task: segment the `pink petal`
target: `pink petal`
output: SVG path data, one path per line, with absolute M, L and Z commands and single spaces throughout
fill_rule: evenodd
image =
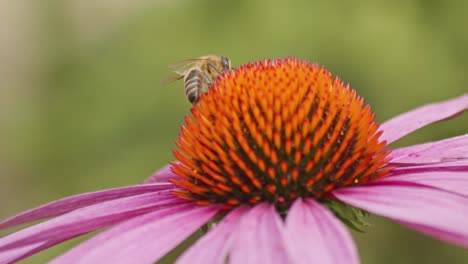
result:
M 42 247 L 40 246 L 46 242 L 40 242 L 38 243 L 24 246 L 11 249 L 1 253 L 0 256 L 0 263 L 4 264 L 9 263 L 15 263 L 21 259 L 23 258 L 31 255 L 32 254 L 28 254 L 38 248 L 41 249 Z
M 385 122 L 380 126 L 383 133 L 380 140 L 386 140 L 388 144 L 418 129 L 435 122 L 451 118 L 459 114 L 468 109 L 468 94 L 449 100 L 442 102 L 427 105 L 402 114 L 391 119 Z
M 95 248 L 100 246 L 110 240 L 126 232 L 130 231 L 134 228 L 151 222 L 156 218 L 160 218 L 160 219 L 192 209 L 194 205 L 190 203 L 187 203 L 166 208 L 140 216 L 130 219 L 111 228 L 107 231 L 103 232 L 76 246 L 58 257 L 49 263 L 79 263 L 86 254 Z
M 85 207 L 42 223 L 19 231 L 6 237 L 0 239 L 0 256 L 4 250 L 44 241 L 56 241 L 56 243 L 99 229 L 147 212 L 156 210 L 161 207 L 168 206 L 172 204 L 179 204 L 186 201 L 173 197 L 169 190 L 164 193 L 148 193 L 130 197 L 123 198 Z
M 424 185 L 433 187 L 456 193 L 462 195 L 468 196 L 468 167 L 466 171 L 434 171 L 415 173 L 411 173 L 391 176 L 375 181 L 378 182 L 393 184 L 398 184 L 402 182 L 422 184 Z
M 468 160 L 460 160 L 458 161 L 454 161 L 439 163 L 418 164 L 394 163 L 391 164 L 394 168 L 391 173 L 393 175 L 398 175 L 429 172 L 441 171 L 439 172 L 449 171 L 468 172 Z
M 167 165 L 156 172 L 151 176 L 141 183 L 144 184 L 159 183 L 163 183 L 168 182 L 168 180 L 172 179 L 178 176 L 171 171 L 171 164 Z
M 405 185 L 404 183 L 385 184 L 372 185 L 339 189 L 333 192 L 336 198 L 346 203 L 373 213 L 387 217 L 420 231 L 437 238 L 443 240 L 468 248 L 468 198 L 441 190 L 417 185 Z
M 0 222 L 0 230 L 6 228 L 37 220 L 59 215 L 87 206 L 110 200 L 151 192 L 154 192 L 174 188 L 174 185 L 168 183 L 155 184 L 142 186 L 134 186 L 119 188 L 105 190 L 81 194 L 61 199 L 50 203 L 24 212 Z
M 393 150 L 390 155 L 392 159 L 392 163 L 408 163 L 412 164 L 431 163 L 441 163 L 466 160 L 468 164 L 468 134 L 439 141 L 416 145 Z
M 202 237 L 179 257 L 176 262 L 177 264 L 206 263 L 225 263 L 228 253 L 231 248 L 233 240 L 233 235 L 239 223 L 241 218 L 246 211 L 246 207 L 238 207 L 232 211 L 218 223 L 215 227 Z
M 286 250 L 282 234 L 284 227 L 281 219 L 273 206 L 265 203 L 254 206 L 250 211 L 243 215 L 242 219 L 236 232 L 236 236 L 229 259 L 229 264 L 246 264 L 267 263 L 271 264 L 280 263 L 290 263 Z
M 334 264 L 348 263 L 351 264 L 360 263 L 357 249 L 349 231 L 330 211 L 312 199 L 297 199 L 288 212 L 285 231 L 286 245 L 293 263 L 311 263 Z
M 463 246 L 466 248 L 468 247 L 466 243 L 467 243 L 467 239 L 465 235 L 459 233 L 447 232 L 445 230 L 441 230 L 436 228 L 430 227 L 423 225 L 419 225 L 400 221 L 399 223 L 409 228 L 430 236 L 456 244 Z
M 213 217 L 220 209 L 215 206 L 199 206 L 192 203 L 186 205 L 173 207 L 131 219 L 109 230 L 94 237 L 54 260 L 50 263 L 151 263 L 155 262 L 166 254 Z

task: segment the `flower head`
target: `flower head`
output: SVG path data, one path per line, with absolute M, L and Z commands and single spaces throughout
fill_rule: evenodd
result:
M 220 79 L 210 92 L 202 97 L 200 104 L 192 109 L 193 119 L 188 117 L 177 144 L 180 149 L 173 152 L 180 163 L 173 163 L 174 172 L 182 178 L 171 181 L 182 189 L 176 193 L 180 197 L 196 201 L 200 204 L 223 204 L 229 206 L 267 202 L 285 210 L 299 197 L 308 198 L 321 198 L 337 188 L 366 183 L 371 180 L 383 177 L 388 173 L 386 156 L 388 151 L 383 150 L 385 143 L 379 140 L 378 126 L 370 109 L 356 93 L 324 69 L 295 59 L 286 59 L 246 65 Z
M 370 109 L 354 91 L 322 68 L 296 59 L 287 59 L 247 64 L 221 76 L 192 110 L 192 117 L 187 117 L 173 154 L 178 161 L 164 168 L 140 185 L 83 194 L 62 199 L 15 216 L 0 223 L 0 229 L 48 217 L 56 217 L 0 239 L 0 263 L 14 262 L 66 240 L 101 228 L 112 227 L 58 257 L 52 263 L 83 262 L 150 263 L 158 260 L 202 226 L 215 219 L 217 223 L 180 256 L 177 263 L 225 263 L 226 259 L 233 263 L 359 263 L 358 254 L 349 232 L 341 220 L 352 226 L 353 219 L 346 219 L 335 206 L 346 204 L 390 218 L 408 227 L 437 238 L 468 248 L 468 135 L 425 144 L 390 150 L 386 145 L 425 125 L 457 115 L 468 108 L 468 95 L 437 104 L 428 105 L 401 115 L 378 126 Z

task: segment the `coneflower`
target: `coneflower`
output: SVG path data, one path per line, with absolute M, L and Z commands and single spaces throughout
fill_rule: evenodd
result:
M 208 230 L 178 258 L 177 263 L 340 263 L 360 263 L 357 250 L 347 227 L 359 228 L 367 212 L 387 217 L 405 226 L 442 240 L 468 248 L 468 135 L 429 143 L 390 150 L 388 144 L 428 124 L 455 116 L 468 108 L 468 94 L 439 104 L 428 105 L 398 116 L 380 125 L 376 123 L 371 109 L 351 88 L 319 66 L 295 59 L 284 59 L 247 64 L 221 76 L 192 109 L 192 115 L 186 118 L 174 152 L 177 161 L 164 168 L 140 185 L 76 195 L 22 213 L 0 223 L 1 229 L 40 219 L 53 218 L 0 239 L 0 263 L 11 263 L 69 239 L 106 227 L 110 228 L 73 248 L 50 263 L 151 263 L 157 261 L 196 231 L 209 223 Z

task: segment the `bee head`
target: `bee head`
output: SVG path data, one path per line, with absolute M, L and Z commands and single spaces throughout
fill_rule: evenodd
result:
M 231 69 L 231 63 L 229 59 L 227 57 L 221 56 L 221 62 L 224 70 L 228 70 Z

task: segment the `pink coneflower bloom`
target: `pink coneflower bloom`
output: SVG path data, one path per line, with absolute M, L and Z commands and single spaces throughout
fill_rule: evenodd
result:
M 396 117 L 378 126 L 369 106 L 354 91 L 321 67 L 294 59 L 286 59 L 247 64 L 221 76 L 193 108 L 191 117 L 187 117 L 174 151 L 177 161 L 164 168 L 140 185 L 81 194 L 59 200 L 19 214 L 0 223 L 1 229 L 45 218 L 51 219 L 24 229 L 0 239 L 0 263 L 14 262 L 69 239 L 103 228 L 107 229 L 54 259 L 51 263 L 151 263 L 157 261 L 196 231 L 208 223 L 208 230 L 177 259 L 177 263 L 264 263 L 359 263 L 358 253 L 347 226 L 359 224 L 360 209 L 392 219 L 403 225 L 438 239 L 468 248 L 468 135 L 403 148 L 389 149 L 388 144 L 428 124 L 453 117 L 468 109 L 468 95 L 443 102 L 424 106 Z M 355 214 L 340 214 L 348 209 Z

